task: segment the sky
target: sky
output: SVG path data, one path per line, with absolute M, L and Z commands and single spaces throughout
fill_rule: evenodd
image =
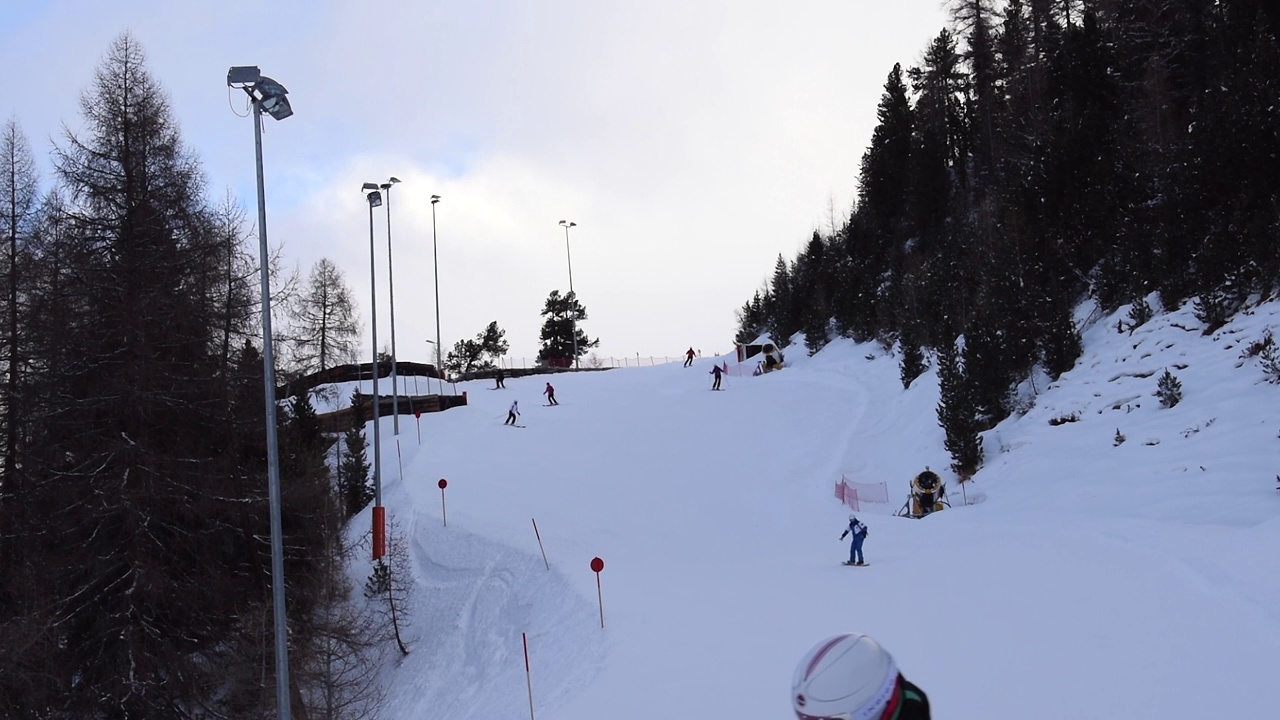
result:
M 320 257 L 329 257 L 344 271 L 368 328 L 370 293 L 369 216 L 359 186 L 399 177 L 390 202 L 398 358 L 425 361 L 436 335 L 435 270 L 439 273 L 440 334 L 446 349 L 495 321 L 506 330 L 513 362 L 536 356 L 543 303 L 551 290 L 568 291 L 570 259 L 574 288 L 590 315 L 583 326 L 603 357 L 677 356 L 690 346 L 709 354 L 732 346 L 737 310 L 771 274 L 778 254 L 791 260 L 811 235 L 847 214 L 855 196 L 858 164 L 875 124 L 875 108 L 894 63 L 910 67 L 947 21 L 939 0 L 799 0 L 785 4 L 740 0 L 601 2 L 593 0 L 386 2 L 173 0 L 9 0 L 0 16 L 1 112 L 19 121 L 49 176 L 48 149 L 79 122 L 77 100 L 111 41 L 127 30 L 144 46 L 152 73 L 167 90 L 185 139 L 203 160 L 213 199 L 230 189 L 255 218 L 252 122 L 242 117 L 245 102 L 224 87 L 227 67 L 253 64 L 288 88 L 295 116 L 266 126 L 264 145 L 269 238 L 304 276 Z M 390 340 L 386 216 L 380 208 L 374 225 L 380 347 Z M 577 223 L 566 242 L 560 219 Z M 430 195 L 441 195 L 433 228 Z
M 1109 315 L 1085 305 L 1077 314 L 1085 351 L 1073 369 L 1054 382 L 1040 376 L 1019 388 L 1024 409 L 982 435 L 986 465 L 963 489 L 950 470 L 935 412 L 939 387 L 932 367 L 904 391 L 895 358 L 879 346 L 838 339 L 811 358 L 795 344 L 782 370 L 758 377 L 729 375 L 721 392 L 711 392 L 710 360 L 550 376 L 559 406 L 543 404 L 544 376 L 457 384 L 468 405 L 402 421 L 398 437 L 382 418 L 382 488 L 387 511 L 410 551 L 416 598 L 405 635 L 410 654 L 387 659 L 385 720 L 473 720 L 526 717 L 531 684 L 535 716 L 571 720 L 650 720 L 661 717 L 790 718 L 791 674 L 806 649 L 843 631 L 869 634 L 891 652 L 904 675 L 928 693 L 935 717 L 952 720 L 1273 717 L 1271 687 L 1280 644 L 1280 491 L 1277 487 L 1280 390 L 1245 349 L 1280 327 L 1280 303 L 1271 301 L 1205 337 L 1190 307 L 1162 313 L 1131 332 L 1116 332 L 1126 310 Z M 889 503 L 860 503 L 858 517 L 869 526 L 864 568 L 843 567 L 849 510 L 832 493 L 840 478 L 887 487 Z M 920 520 L 892 516 L 905 503 L 909 480 L 928 466 L 943 475 L 952 507 Z M 1166 409 L 1153 394 L 1165 368 L 1181 381 L 1182 401 Z M 519 402 L 521 428 L 502 425 L 511 401 Z M 359 588 L 369 568 L 363 556 L 351 568 Z M 353 533 L 367 532 L 369 510 L 353 519 Z M 589 564 L 595 556 L 605 561 L 598 588 Z M 525 675 L 523 641 L 528 638 L 530 671 Z

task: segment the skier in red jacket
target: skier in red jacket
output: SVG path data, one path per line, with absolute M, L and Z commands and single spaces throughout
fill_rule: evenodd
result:
M 543 394 L 547 396 L 548 405 L 558 405 L 558 402 L 555 398 L 555 391 L 552 385 L 548 382 Z

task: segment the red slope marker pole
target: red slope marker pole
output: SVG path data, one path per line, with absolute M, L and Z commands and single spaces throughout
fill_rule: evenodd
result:
M 591 562 L 590 567 L 596 573 L 598 596 L 598 601 L 600 609 L 600 625 L 603 630 L 604 627 L 604 618 L 601 587 L 600 574 L 604 567 L 604 561 L 598 557 L 594 557 Z
M 447 515 L 445 499 L 445 489 L 447 486 L 447 480 L 443 478 L 439 480 L 438 485 L 441 491 L 442 503 L 442 519 L 443 525 L 447 527 Z
M 522 632 L 522 641 L 524 648 L 524 654 L 526 670 L 526 674 L 531 720 L 534 720 L 534 710 L 529 659 L 527 641 L 527 635 Z
M 540 549 L 544 558 L 544 564 L 549 571 L 549 564 L 538 530 L 536 523 L 536 519 L 532 519 L 533 525 Z

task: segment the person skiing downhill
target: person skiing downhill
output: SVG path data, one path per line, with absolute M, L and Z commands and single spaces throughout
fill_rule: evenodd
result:
M 791 693 L 792 708 L 798 720 L 931 720 L 929 701 L 923 690 L 906 679 L 898 669 L 891 655 L 869 636 L 853 633 L 847 633 L 828 638 L 814 645 L 801 659 L 794 672 Z
M 714 374 L 713 390 L 720 390 L 721 380 L 723 371 L 720 365 L 713 365 L 713 367 L 709 374 Z
M 504 425 L 515 425 L 520 414 L 518 407 L 518 401 L 513 401 L 509 409 L 508 417 Z
M 496 372 L 495 379 L 496 384 L 494 389 L 505 389 L 504 380 L 504 373 L 503 368 L 499 367 Z
M 686 353 L 686 360 L 683 367 L 688 367 L 692 365 L 695 355 L 694 349 L 691 346 Z
M 845 564 L 862 566 L 867 564 L 864 560 L 862 548 L 867 532 L 867 526 L 859 521 L 852 513 L 849 517 L 849 525 L 840 536 L 840 540 L 844 539 L 846 535 L 852 534 L 852 538 L 850 552 L 850 560 Z
M 558 402 L 555 398 L 555 391 L 553 386 L 548 382 L 543 394 L 547 396 L 548 405 L 558 405 Z

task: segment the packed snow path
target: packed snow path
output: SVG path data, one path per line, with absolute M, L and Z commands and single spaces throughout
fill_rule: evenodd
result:
M 951 486 L 954 509 L 920 521 L 887 517 L 905 498 L 907 480 L 926 465 L 947 468 L 935 417 L 936 380 L 930 372 L 904 393 L 894 360 L 876 348 L 841 341 L 781 372 L 758 378 L 725 377 L 725 392 L 710 392 L 709 362 L 556 377 L 558 407 L 541 407 L 542 378 L 508 379 L 506 391 L 472 382 L 467 407 L 421 417 L 421 449 L 412 419 L 401 427 L 406 479 L 396 479 L 394 438 L 384 431 L 385 503 L 407 530 L 420 582 L 410 656 L 389 672 L 391 718 L 519 718 L 529 714 L 520 633 L 529 633 L 535 705 L 540 715 L 571 720 L 650 720 L 655 717 L 790 718 L 788 683 L 796 660 L 817 638 L 846 629 L 871 633 L 893 652 L 904 672 L 928 692 L 939 718 L 1262 717 L 1274 710 L 1266 694 L 1280 649 L 1279 503 L 1265 473 L 1274 471 L 1276 388 L 1234 366 L 1235 353 L 1170 329 L 1186 376 L 1212 378 L 1215 399 L 1235 409 L 1229 415 L 1189 397 L 1175 409 L 1156 409 L 1153 378 L 1125 389 L 1103 358 L 1117 342 L 1100 322 L 1076 371 L 1042 395 L 1036 409 L 987 433 L 987 469 L 968 490 L 970 507 Z M 868 568 L 842 568 L 849 543 L 837 541 L 848 514 L 830 495 L 841 472 L 856 480 L 889 482 L 890 506 L 866 510 Z M 606 627 L 600 630 L 592 556 L 607 562 L 601 577 Z M 522 400 L 524 431 L 501 426 L 511 398 Z M 1111 411 L 1116 393 L 1142 395 L 1141 410 Z M 537 518 L 552 568 L 545 570 L 529 519 Z M 448 478 L 448 528 L 440 525 L 440 477 Z M 1078 422 L 1050 425 L 1049 418 L 1070 408 L 1082 413 Z M 1132 435 L 1128 444 L 1113 446 L 1117 421 Z

